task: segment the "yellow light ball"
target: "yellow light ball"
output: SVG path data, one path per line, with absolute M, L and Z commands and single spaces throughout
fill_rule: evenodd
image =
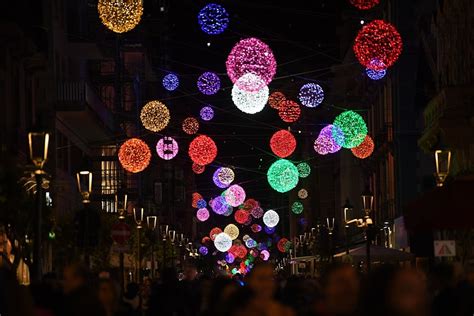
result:
M 168 124 L 170 120 L 170 113 L 168 108 L 162 103 L 158 101 L 150 101 L 142 108 L 140 116 L 141 121 L 143 126 L 148 130 L 154 132 L 158 132 L 164 129 Z
M 234 240 L 238 238 L 240 232 L 237 226 L 233 224 L 228 224 L 224 229 L 224 233 L 225 233 L 230 236 L 232 240 Z
M 97 8 L 101 21 L 107 28 L 116 33 L 122 33 L 127 32 L 135 28 L 140 22 L 143 11 L 143 5 L 142 0 L 99 0 Z

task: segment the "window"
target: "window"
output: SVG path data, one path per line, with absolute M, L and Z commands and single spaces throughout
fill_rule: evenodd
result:
M 105 212 L 110 213 L 116 212 L 115 207 L 115 203 L 114 196 L 117 191 L 119 183 L 119 174 L 118 163 L 115 159 L 116 147 L 114 146 L 107 146 L 102 148 L 101 153 L 102 158 L 101 163 L 101 184 L 102 204 L 102 208 Z

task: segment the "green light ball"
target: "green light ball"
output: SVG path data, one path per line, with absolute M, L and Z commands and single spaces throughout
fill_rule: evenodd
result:
M 299 179 L 299 173 L 297 167 L 291 162 L 285 159 L 279 159 L 273 163 L 270 167 L 267 172 L 267 179 L 271 187 L 278 192 L 283 193 L 287 192 L 291 190 L 297 186 Z
M 299 172 L 299 177 L 304 178 L 308 177 L 309 176 L 311 172 L 311 168 L 309 164 L 305 162 L 304 162 L 297 164 L 298 174 Z
M 366 136 L 368 131 L 367 126 L 364 120 L 360 115 L 353 111 L 346 111 L 337 116 L 333 124 L 332 133 L 333 138 L 337 144 L 345 148 L 352 148 L 356 147 L 361 144 L 364 140 Z
M 294 214 L 301 214 L 303 212 L 304 208 L 303 204 L 300 202 L 299 201 L 295 201 L 292 205 L 292 207 L 291 209 Z

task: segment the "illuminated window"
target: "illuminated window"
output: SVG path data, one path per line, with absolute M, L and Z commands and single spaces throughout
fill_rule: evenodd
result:
M 102 158 L 101 165 L 101 184 L 102 204 L 102 208 L 105 212 L 110 213 L 116 213 L 114 196 L 117 191 L 119 183 L 119 170 L 118 161 L 114 159 L 116 159 L 116 146 L 108 146 L 102 148 L 101 153 Z

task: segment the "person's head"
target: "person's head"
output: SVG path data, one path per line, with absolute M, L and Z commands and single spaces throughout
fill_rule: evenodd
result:
M 195 262 L 193 261 L 186 261 L 184 265 L 184 279 L 188 281 L 192 281 L 195 280 L 198 274 L 198 270 Z
M 117 307 L 119 300 L 119 289 L 113 280 L 109 279 L 101 279 L 99 283 L 98 292 L 98 298 L 101 303 L 106 310 L 113 309 Z
M 250 272 L 246 276 L 245 280 L 248 286 L 254 293 L 259 299 L 270 299 L 274 296 L 276 289 L 276 285 L 274 277 L 274 268 L 272 264 L 267 262 L 257 262 L 254 266 Z
M 356 310 L 358 301 L 360 284 L 358 274 L 352 266 L 348 264 L 339 263 L 335 263 L 330 265 L 322 275 L 322 287 L 326 309 L 332 314 L 341 315 L 345 315 L 353 313 Z
M 65 293 L 69 293 L 85 285 L 88 279 L 89 273 L 88 268 L 83 265 L 79 263 L 74 263 L 67 265 L 64 269 L 63 277 L 64 277 L 63 289 Z

